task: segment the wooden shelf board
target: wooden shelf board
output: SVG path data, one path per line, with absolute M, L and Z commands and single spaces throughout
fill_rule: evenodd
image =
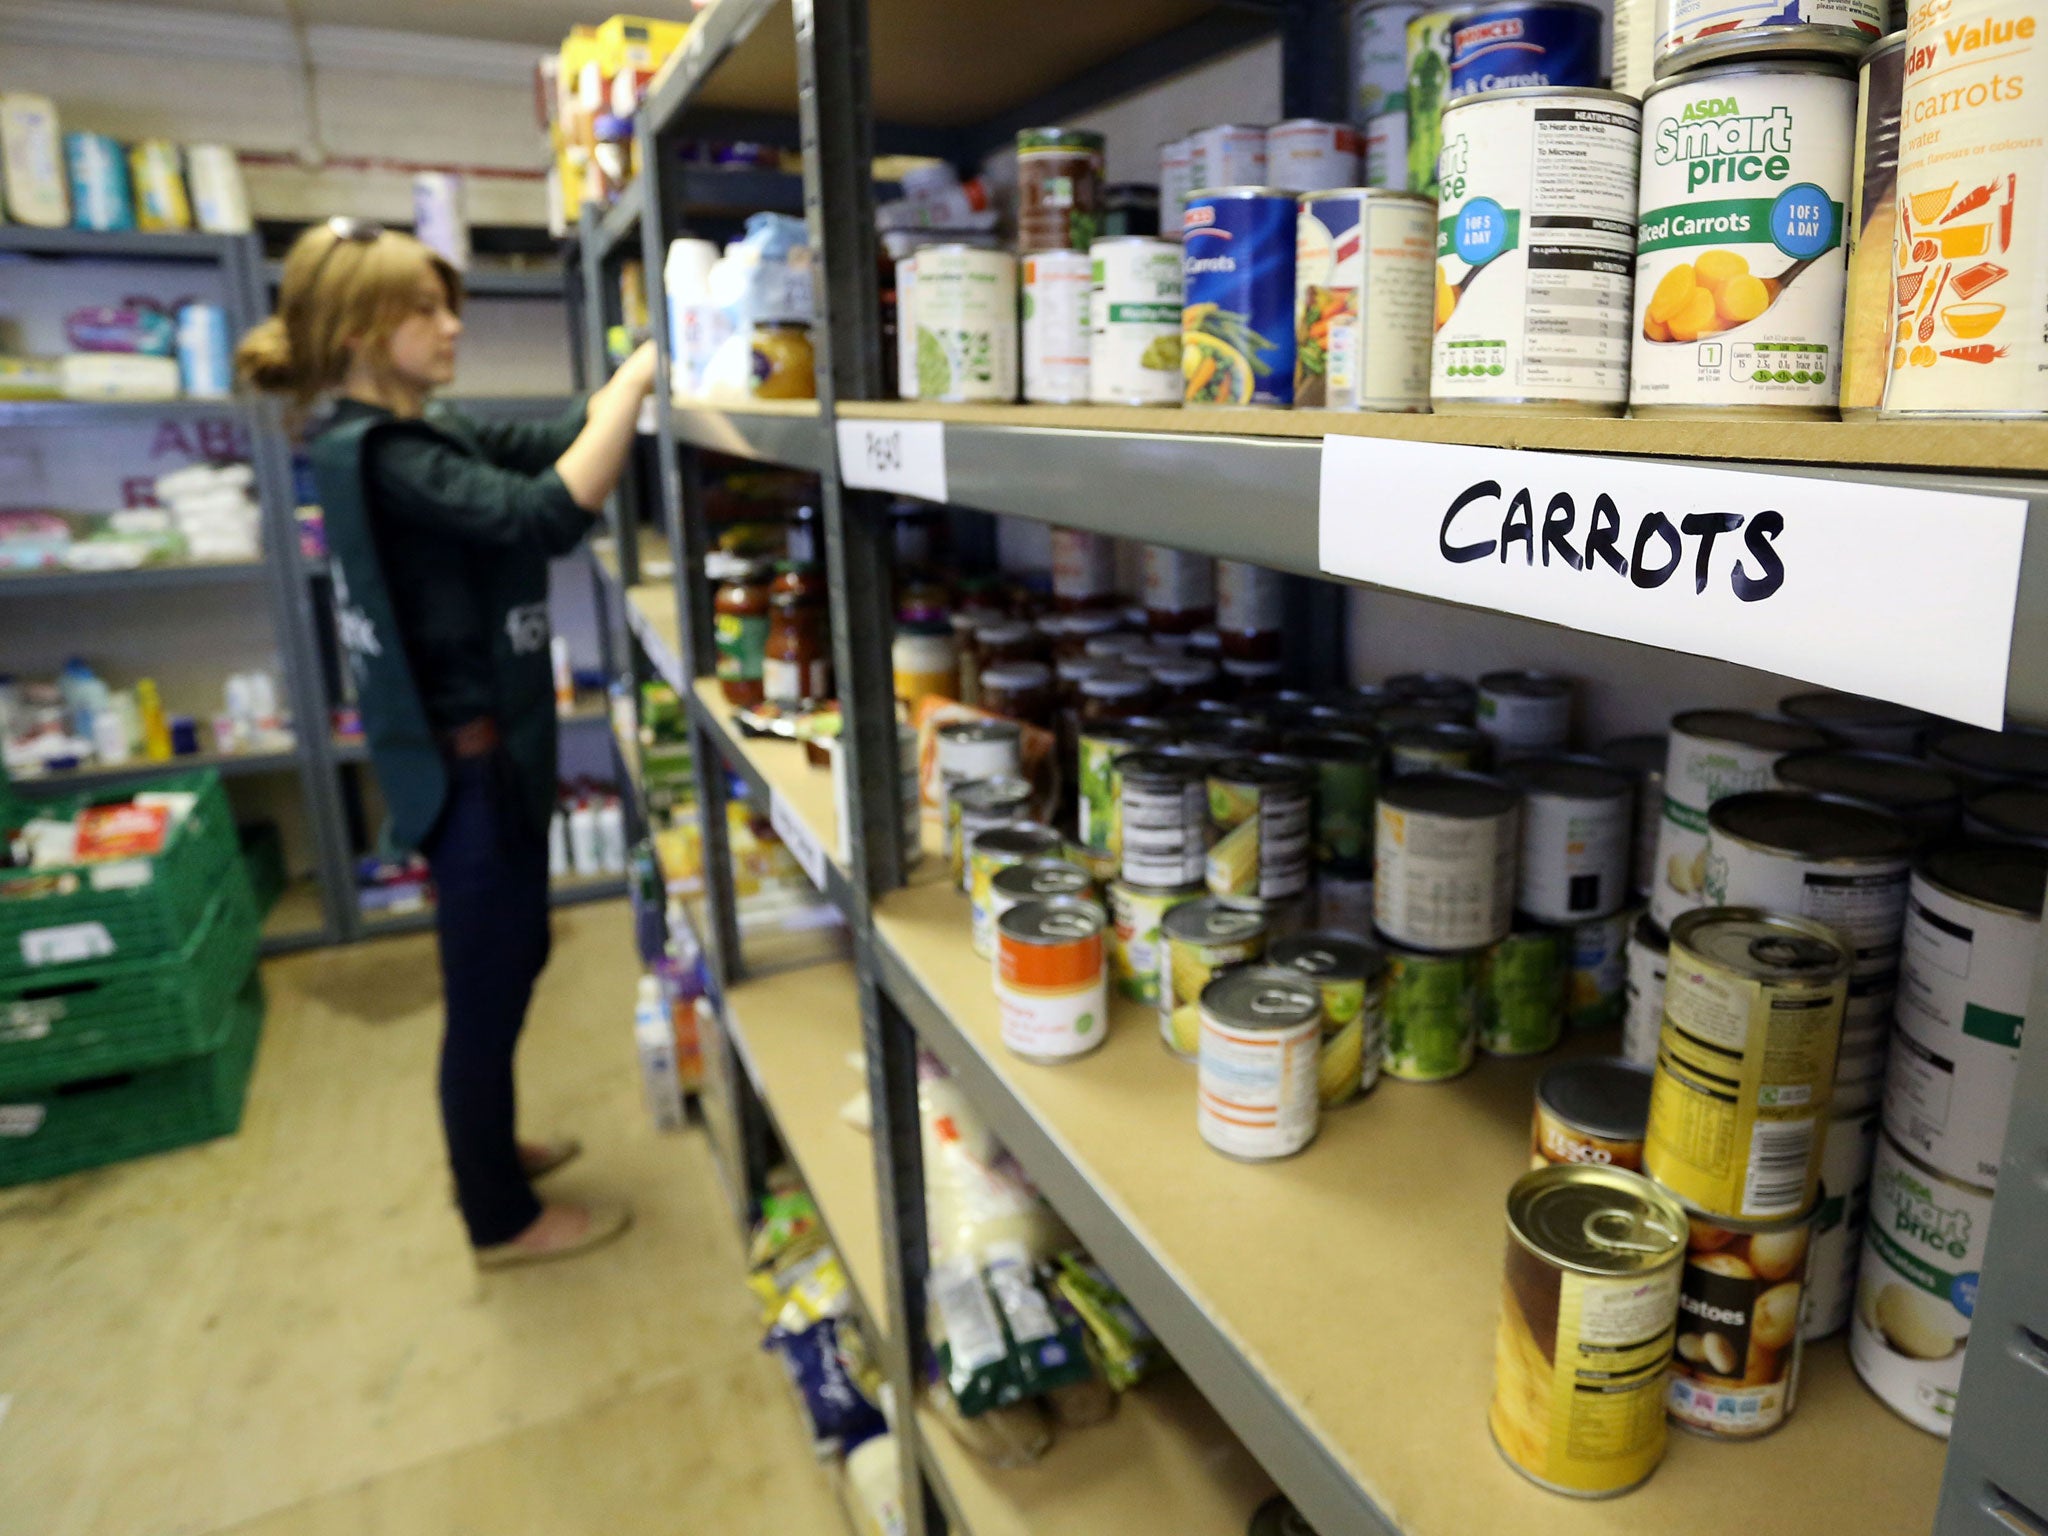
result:
M 699 704 L 719 722 L 725 737 L 802 823 L 831 858 L 839 842 L 839 827 L 830 769 L 810 764 L 801 743 L 781 738 L 745 735 L 737 724 L 737 708 L 726 701 L 716 679 L 698 679 L 694 686 Z M 764 815 L 770 810 L 766 805 L 755 808 Z

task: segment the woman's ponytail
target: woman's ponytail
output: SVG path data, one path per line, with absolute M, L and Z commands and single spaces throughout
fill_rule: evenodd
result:
M 268 394 L 289 395 L 296 403 L 303 403 L 306 393 L 302 372 L 295 364 L 288 331 L 281 317 L 273 314 L 253 328 L 243 337 L 236 350 L 235 361 L 238 376 L 245 386 Z

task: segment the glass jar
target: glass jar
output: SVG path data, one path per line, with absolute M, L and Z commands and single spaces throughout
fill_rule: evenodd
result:
M 940 619 L 915 619 L 899 623 L 892 644 L 892 669 L 895 695 L 913 714 L 920 701 L 928 697 L 957 699 L 960 690 L 958 656 L 950 623 Z
M 1085 641 L 1083 651 L 1088 658 L 1100 660 L 1116 660 L 1147 649 L 1148 643 L 1145 635 L 1124 631 L 1094 636 Z
M 1000 717 L 1046 728 L 1055 724 L 1055 699 L 1052 669 L 1040 661 L 1013 661 L 985 668 L 980 677 L 981 699 L 980 707 Z
M 1217 601 L 1216 628 L 1224 657 L 1243 660 L 1277 660 L 1280 655 L 1284 609 L 1284 582 L 1279 573 L 1255 564 L 1225 560 L 1216 562 L 1215 583 Z
M 1059 655 L 1085 655 L 1092 640 L 1113 638 L 1121 628 L 1121 619 L 1113 612 L 1096 609 L 1067 615 L 1057 637 L 1056 648 Z
M 1142 600 L 1148 625 L 1155 635 L 1183 635 L 1212 623 L 1216 616 L 1215 561 L 1210 557 L 1164 546 L 1144 545 Z
M 1044 648 L 1039 634 L 1031 624 L 1017 620 L 1005 619 L 979 627 L 975 633 L 976 662 L 981 672 L 985 672 L 991 668 L 1021 661 L 1040 661 L 1044 655 Z
M 1151 661 L 1149 672 L 1160 692 L 1162 708 L 1181 708 L 1218 695 L 1219 671 L 1216 662 L 1197 656 L 1158 656 Z
M 768 566 L 757 562 L 745 562 L 733 568 L 714 594 L 715 669 L 725 701 L 741 708 L 758 704 L 764 699 L 764 670 L 770 620 Z
M 1226 683 L 1226 690 L 1239 696 L 1264 692 L 1273 688 L 1285 671 L 1281 661 L 1238 659 L 1225 656 L 1220 668 Z
M 1142 669 L 1124 666 L 1101 668 L 1080 681 L 1080 721 L 1083 728 L 1094 723 L 1147 712 L 1159 702 L 1154 680 Z
M 1186 652 L 1191 655 L 1204 657 L 1213 661 L 1220 661 L 1223 653 L 1221 636 L 1214 626 L 1195 630 L 1186 637 Z
M 767 636 L 763 678 L 765 699 L 776 704 L 795 705 L 831 697 L 831 665 L 828 614 L 823 581 L 816 569 L 793 561 L 784 561 L 770 590 L 770 622 Z
M 814 353 L 808 326 L 794 322 L 756 323 L 750 337 L 751 367 L 749 390 L 754 397 L 766 399 L 812 399 L 816 394 Z
M 1063 613 L 1106 607 L 1116 602 L 1116 553 L 1114 537 L 1082 530 L 1056 527 L 1051 529 L 1052 582 L 1055 603 Z

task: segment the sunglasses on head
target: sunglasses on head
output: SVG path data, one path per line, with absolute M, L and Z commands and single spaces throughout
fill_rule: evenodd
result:
M 316 264 L 308 285 L 308 292 L 315 291 L 326 266 L 338 250 L 346 243 L 370 244 L 378 240 L 385 232 L 384 227 L 374 221 L 350 216 L 335 216 L 325 220 L 325 227 L 334 238 Z

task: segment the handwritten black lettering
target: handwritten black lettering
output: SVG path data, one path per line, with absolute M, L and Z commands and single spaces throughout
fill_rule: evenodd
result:
M 1502 525 L 1500 540 L 1500 561 L 1506 564 L 1510 545 L 1520 543 L 1524 549 L 1525 565 L 1534 565 L 1533 503 L 1528 490 L 1524 488 L 1515 492 Z
M 1451 545 L 1448 538 L 1451 525 L 1459 513 L 1476 501 L 1489 498 L 1498 499 L 1502 489 L 1499 481 L 1485 480 L 1469 486 L 1454 499 L 1447 510 L 1440 526 L 1439 549 L 1443 558 L 1452 563 L 1464 563 L 1485 558 L 1493 552 L 1496 546 L 1494 540 L 1457 546 Z
M 1574 505 L 1569 493 L 1559 492 L 1552 497 L 1545 510 L 1542 532 L 1542 559 L 1545 566 L 1549 565 L 1553 549 L 1563 562 L 1573 570 L 1581 569 L 1582 561 L 1567 541 L 1576 517 Z
M 1683 547 L 1677 531 L 1663 512 L 1648 513 L 1638 527 L 1633 549 L 1631 579 L 1639 588 L 1652 589 L 1661 586 L 1671 575 L 1682 559 Z M 1653 536 L 1664 540 L 1670 552 L 1668 561 L 1659 568 L 1653 569 L 1645 565 L 1645 549 Z
M 1755 602 L 1768 598 L 1782 587 L 1786 572 L 1782 559 L 1772 545 L 1784 529 L 1784 518 L 1777 510 L 1764 510 L 1751 517 L 1744 532 L 1745 548 L 1761 569 L 1762 575 L 1751 577 L 1738 560 L 1730 581 L 1734 592 L 1740 601 Z
M 1585 566 L 1589 568 L 1596 557 L 1603 561 L 1616 575 L 1627 575 L 1629 570 L 1628 560 L 1619 553 L 1617 546 L 1620 533 L 1620 518 L 1618 507 L 1605 492 L 1595 495 L 1584 559 Z
M 1683 517 L 1680 526 L 1686 534 L 1698 536 L 1700 540 L 1695 565 L 1695 593 L 1704 593 L 1708 585 L 1712 547 L 1719 534 L 1734 531 L 1742 526 L 1743 516 L 1733 513 L 1693 513 Z

